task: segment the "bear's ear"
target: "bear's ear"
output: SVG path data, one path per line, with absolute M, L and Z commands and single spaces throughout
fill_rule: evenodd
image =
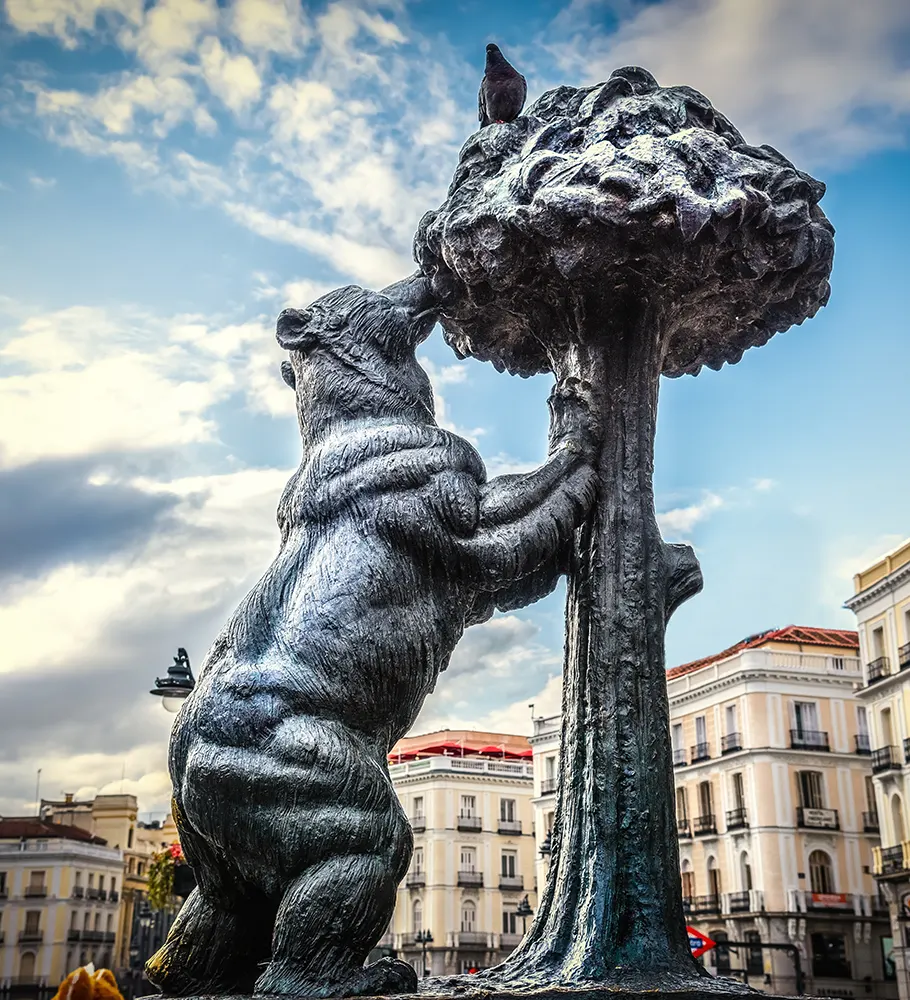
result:
M 278 317 L 276 334 L 280 347 L 290 351 L 301 351 L 306 352 L 315 346 L 316 340 L 310 328 L 314 318 L 311 310 L 284 309 Z
M 281 374 L 283 379 L 288 386 L 293 389 L 296 389 L 296 378 L 292 364 L 287 360 L 281 361 Z

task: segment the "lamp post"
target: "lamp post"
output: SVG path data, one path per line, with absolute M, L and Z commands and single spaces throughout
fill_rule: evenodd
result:
M 529 903 L 528 895 L 526 894 L 519 903 L 516 909 L 516 915 L 521 917 L 523 922 L 523 935 L 526 934 L 527 930 L 526 922 L 528 917 L 533 916 L 533 911 Z
M 417 931 L 414 938 L 415 942 L 422 945 L 423 969 L 423 973 L 424 977 L 428 977 L 431 973 L 427 965 L 427 951 L 428 945 L 432 944 L 434 939 L 430 930 L 425 931 Z
M 150 694 L 161 697 L 164 709 L 173 714 L 179 712 L 184 700 L 194 688 L 195 682 L 186 648 L 180 647 L 172 665 L 168 667 L 167 675 L 163 678 L 156 678 L 155 688 L 151 690 Z

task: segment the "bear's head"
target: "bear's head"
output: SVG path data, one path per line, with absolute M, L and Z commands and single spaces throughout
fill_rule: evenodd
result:
M 352 285 L 330 291 L 303 310 L 285 309 L 277 320 L 277 338 L 281 346 L 290 352 L 290 359 L 282 364 L 282 377 L 296 392 L 302 432 L 311 436 L 327 422 L 372 417 L 393 417 L 427 422 L 433 420 L 433 398 L 429 379 L 416 360 L 416 348 L 430 334 L 438 314 L 428 280 L 416 274 L 377 292 Z

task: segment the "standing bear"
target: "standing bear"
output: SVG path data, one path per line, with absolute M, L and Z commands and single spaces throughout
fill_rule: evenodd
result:
M 149 979 L 169 995 L 261 993 L 319 997 L 415 992 L 417 976 L 408 964 L 388 958 L 364 967 L 365 957 L 386 930 L 412 850 L 412 831 L 391 785 L 386 755 L 412 725 L 465 628 L 498 610 L 524 606 L 553 589 L 569 554 L 571 535 L 593 502 L 594 476 L 589 460 L 595 445 L 585 406 L 570 389 L 557 387 L 551 397 L 550 458 L 535 473 L 487 480 L 483 462 L 471 444 L 435 423 L 430 382 L 414 354 L 435 323 L 437 312 L 426 279 L 415 275 L 378 293 L 351 286 L 332 291 L 303 311 L 285 310 L 278 319 L 278 341 L 291 355 L 281 368 L 295 394 L 304 455 L 277 508 L 281 540 L 278 556 L 226 625 L 203 663 L 195 688 L 177 718 L 169 748 L 175 821 L 198 883 L 147 970 Z

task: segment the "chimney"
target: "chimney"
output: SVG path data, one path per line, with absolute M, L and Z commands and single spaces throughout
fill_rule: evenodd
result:
M 64 804 L 72 804 L 74 797 L 74 793 L 64 793 Z

